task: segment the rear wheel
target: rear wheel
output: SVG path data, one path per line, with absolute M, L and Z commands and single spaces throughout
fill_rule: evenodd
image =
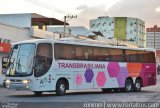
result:
M 61 96 L 65 94 L 66 90 L 66 85 L 64 80 L 60 80 L 57 82 L 56 89 L 56 94 Z
M 126 92 L 130 92 L 133 91 L 133 84 L 132 80 L 128 79 L 127 79 L 125 83 L 125 90 Z
M 140 79 L 138 79 L 135 81 L 134 88 L 135 93 L 136 92 L 140 92 L 141 90 L 141 88 L 142 84 Z
M 34 94 L 37 96 L 41 96 L 43 92 L 41 91 L 34 91 Z

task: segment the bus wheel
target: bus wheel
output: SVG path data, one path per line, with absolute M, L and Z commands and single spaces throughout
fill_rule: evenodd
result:
M 56 88 L 56 94 L 60 96 L 64 95 L 66 91 L 66 86 L 64 81 L 63 80 L 59 80 L 57 83 Z
M 42 95 L 43 92 L 41 91 L 34 91 L 34 93 L 37 97 L 38 96 Z
M 131 92 L 133 89 L 133 82 L 129 79 L 127 79 L 125 83 L 125 91 L 127 92 Z
M 140 79 L 138 79 L 135 81 L 134 88 L 135 93 L 136 92 L 140 92 L 141 90 L 141 86 L 142 84 Z

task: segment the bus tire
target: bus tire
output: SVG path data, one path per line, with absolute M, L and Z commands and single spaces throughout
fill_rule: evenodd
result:
M 136 79 L 134 86 L 134 91 L 136 92 L 140 92 L 141 91 L 142 83 L 140 79 Z
M 41 91 L 34 91 L 34 94 L 37 96 L 41 96 L 43 92 Z
M 125 82 L 125 90 L 126 92 L 130 92 L 133 91 L 133 83 L 131 79 L 127 79 Z
M 59 80 L 56 85 L 56 94 L 60 96 L 64 95 L 66 91 L 66 85 L 64 80 Z

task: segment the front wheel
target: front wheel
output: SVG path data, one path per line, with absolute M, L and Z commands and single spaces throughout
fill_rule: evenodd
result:
M 133 82 L 129 79 L 127 79 L 125 83 L 125 91 L 127 92 L 131 92 L 133 89 Z
M 141 80 L 137 79 L 135 82 L 134 87 L 134 91 L 136 92 L 140 92 L 141 90 L 142 85 Z
M 66 90 L 66 86 L 64 81 L 63 80 L 59 80 L 57 83 L 56 88 L 56 94 L 61 96 L 65 94 Z

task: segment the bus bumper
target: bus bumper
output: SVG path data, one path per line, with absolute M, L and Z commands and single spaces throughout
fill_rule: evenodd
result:
M 10 80 L 6 80 L 6 87 L 7 89 L 16 90 L 28 90 L 26 91 L 31 90 L 30 85 L 32 84 L 25 82 L 27 83 L 23 83 L 23 81 L 19 82 L 13 82 Z

